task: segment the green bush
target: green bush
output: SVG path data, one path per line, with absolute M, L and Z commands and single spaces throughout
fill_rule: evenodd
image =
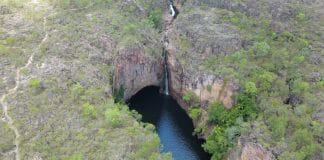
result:
M 296 94 L 297 95 L 302 95 L 304 93 L 310 88 L 309 83 L 306 82 L 299 79 L 297 81 L 296 79 L 293 83 L 292 93 Z
M 230 109 L 226 109 L 221 103 L 216 102 L 211 104 L 209 109 L 209 113 L 208 117 L 209 121 L 217 125 L 214 130 L 212 134 L 207 137 L 207 141 L 203 146 L 206 151 L 212 154 L 212 160 L 220 160 L 228 151 L 235 143 L 236 138 L 240 135 L 241 127 L 241 123 L 249 120 L 255 118 L 258 111 L 256 108 L 255 99 L 255 95 L 245 93 L 240 95 L 239 95 L 237 103 L 234 107 Z
M 226 118 L 227 110 L 221 103 L 217 102 L 210 104 L 209 115 L 209 121 L 210 121 L 217 124 L 224 123 L 225 123 L 227 119 Z
M 106 110 L 105 114 L 105 118 L 107 123 L 110 124 L 115 127 L 121 125 L 122 121 L 121 115 L 121 111 L 116 107 L 112 108 L 110 108 Z
M 270 47 L 268 44 L 269 43 L 263 42 L 258 42 L 254 43 L 254 46 L 253 46 L 255 54 L 258 56 L 265 56 L 269 54 L 271 48 Z
M 304 12 L 299 12 L 296 17 L 297 20 L 301 22 L 305 21 L 306 20 L 306 16 Z
M 198 118 L 201 112 L 201 108 L 191 108 L 189 112 L 189 116 L 193 119 L 194 119 L 194 120 Z
M 79 83 L 76 83 L 75 85 L 74 83 L 70 89 L 71 92 L 75 100 L 79 98 L 80 96 L 84 94 L 85 90 L 83 86 Z
M 226 137 L 224 133 L 224 128 L 219 127 L 215 127 L 212 133 L 207 139 L 205 144 L 203 144 L 203 147 L 207 152 L 212 153 L 212 160 L 221 160 L 223 156 L 227 153 L 230 146 L 230 143 Z
M 269 119 L 269 123 L 272 135 L 273 138 L 277 140 L 281 140 L 285 136 L 286 132 L 286 128 L 288 124 L 288 117 L 284 116 L 280 116 L 280 117 L 273 115 L 275 116 L 270 117 Z
M 309 46 L 309 43 L 307 39 L 301 37 L 297 39 L 298 41 L 298 45 L 299 43 L 300 48 L 305 48 Z
M 145 143 L 141 147 L 137 152 L 133 155 L 134 159 L 139 160 L 157 160 L 157 158 L 158 158 L 156 153 L 159 153 L 160 143 L 160 139 L 157 137 L 154 138 L 154 139 Z
M 245 92 L 249 94 L 254 95 L 257 93 L 257 89 L 255 83 L 253 82 L 249 82 L 245 83 L 245 87 L 244 85 L 245 89 Z
M 88 103 L 86 103 L 82 105 L 82 115 L 85 117 L 95 118 L 97 116 L 97 112 L 95 106 L 92 105 Z
M 32 79 L 30 80 L 29 81 L 29 85 L 30 87 L 35 89 L 40 88 L 41 84 L 41 81 L 37 79 Z
M 18 40 L 14 37 L 7 37 L 5 40 L 7 45 L 12 45 Z
M 194 92 L 190 91 L 188 91 L 183 95 L 182 99 L 187 103 L 192 106 L 195 106 L 199 105 L 199 99 Z
M 148 18 L 151 24 L 156 28 L 157 28 L 159 27 L 162 16 L 162 10 L 158 8 L 153 10 L 149 13 L 149 14 Z

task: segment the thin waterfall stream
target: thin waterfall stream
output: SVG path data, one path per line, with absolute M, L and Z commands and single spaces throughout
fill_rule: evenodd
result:
M 167 52 L 164 50 L 163 49 L 164 55 L 164 62 L 165 60 L 164 65 L 164 83 L 165 81 L 164 91 L 165 95 L 169 95 L 169 84 L 168 73 L 167 58 Z
M 204 140 L 198 139 L 198 137 L 193 135 L 194 130 L 194 126 L 192 121 L 186 112 L 183 110 L 172 96 L 169 96 L 169 80 L 168 54 L 165 48 L 163 51 L 164 61 L 164 78 L 163 80 L 164 84 L 163 89 L 164 87 L 163 93 L 159 92 L 160 88 L 156 86 L 149 86 L 144 88 L 137 93 L 129 100 L 129 104 L 130 108 L 135 110 L 143 116 L 141 121 L 153 124 L 156 128 L 156 130 L 160 138 L 162 146 L 161 152 L 170 152 L 175 160 L 206 160 L 210 159 L 210 155 L 204 151 L 201 145 L 204 143 Z M 173 5 L 173 1 L 171 0 L 169 1 L 170 11 L 170 15 L 174 19 L 178 13 L 176 9 Z

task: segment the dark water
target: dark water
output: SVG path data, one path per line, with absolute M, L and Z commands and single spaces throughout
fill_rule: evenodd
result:
M 194 128 L 191 119 L 187 115 L 184 110 L 180 108 L 176 101 L 171 97 L 159 93 L 159 88 L 155 87 L 146 87 L 134 96 L 129 100 L 130 108 L 138 111 L 143 117 L 142 121 L 151 123 L 155 125 L 163 147 L 162 152 L 171 152 L 173 157 L 177 160 L 206 160 L 210 159 L 209 155 L 202 149 L 201 145 L 203 141 L 198 139 L 192 135 Z

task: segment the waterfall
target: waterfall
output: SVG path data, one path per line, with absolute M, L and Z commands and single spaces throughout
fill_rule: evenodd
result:
M 171 12 L 171 16 L 174 17 L 175 17 L 176 13 L 173 5 L 173 1 L 171 0 L 169 0 L 169 5 Z
M 174 6 L 170 4 L 171 16 L 174 17 L 175 15 L 175 11 L 173 7 Z
M 164 62 L 165 60 L 164 67 L 164 74 L 165 72 L 164 77 L 165 86 L 163 87 L 165 87 L 164 91 L 165 95 L 169 95 L 169 86 L 168 82 L 169 82 L 168 78 L 168 74 L 167 61 L 167 53 L 164 49 Z

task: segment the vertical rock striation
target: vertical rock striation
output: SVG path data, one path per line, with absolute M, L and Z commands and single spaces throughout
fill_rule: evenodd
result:
M 162 54 L 162 48 L 161 51 L 161 55 L 153 57 L 146 53 L 144 48 L 139 46 L 131 46 L 133 47 L 128 47 L 119 51 L 117 57 L 114 62 L 114 71 L 113 86 L 115 91 L 123 87 L 124 93 L 124 101 L 128 100 L 131 96 L 136 94 L 139 90 L 147 86 L 161 86 L 163 78 L 163 68 L 164 60 Z

